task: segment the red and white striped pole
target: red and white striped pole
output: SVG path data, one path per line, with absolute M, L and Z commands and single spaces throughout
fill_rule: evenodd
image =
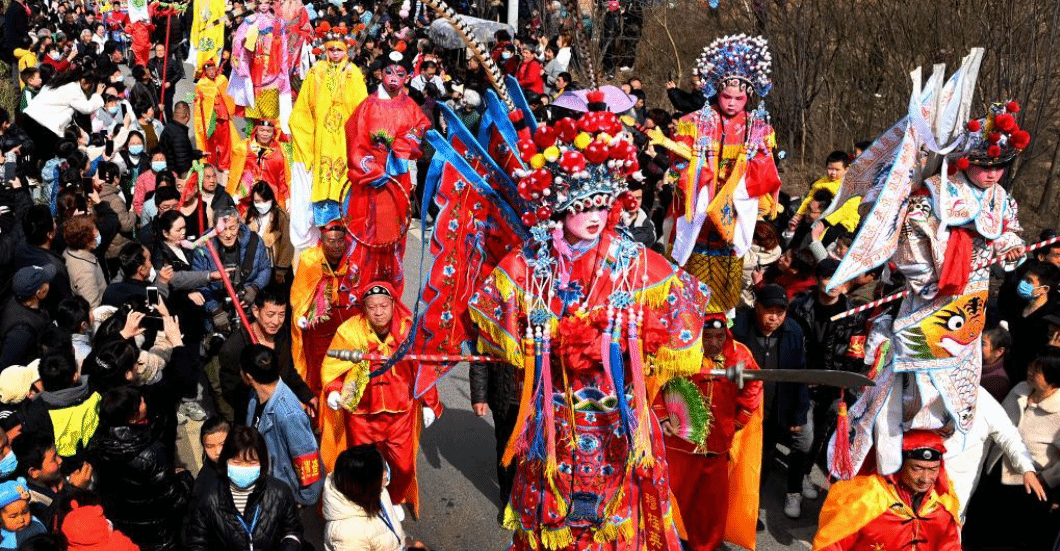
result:
M 899 300 L 908 296 L 911 292 L 907 289 L 902 291 L 852 309 L 842 312 L 831 317 L 831 321 L 836 321 L 852 315 L 876 308 L 878 306 Z M 1025 252 L 1031 252 L 1052 245 L 1060 241 L 1060 235 L 1031 245 L 1026 247 Z M 1000 262 L 1005 259 L 1005 255 L 993 257 L 973 266 L 972 271 L 979 270 Z

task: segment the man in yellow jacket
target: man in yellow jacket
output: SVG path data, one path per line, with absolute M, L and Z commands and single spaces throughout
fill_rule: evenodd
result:
M 346 141 L 344 126 L 354 110 L 367 96 L 365 80 L 361 70 L 349 60 L 346 43 L 340 33 L 330 33 L 326 21 L 317 33 L 325 36 L 326 57 L 311 68 L 304 81 L 296 102 L 289 122 L 293 144 L 292 175 L 292 243 L 298 251 L 315 244 L 314 217 L 317 224 L 325 224 L 338 217 L 338 207 L 347 178 Z M 325 206 L 336 214 L 331 216 L 313 216 L 318 205 Z

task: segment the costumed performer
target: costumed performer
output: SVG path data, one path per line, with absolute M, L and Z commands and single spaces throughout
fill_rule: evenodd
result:
M 710 287 L 712 292 L 708 312 L 728 312 L 739 303 L 742 281 L 742 258 L 751 245 L 756 222 L 761 214 L 776 215 L 776 199 L 781 183 L 772 155 L 776 140 L 763 106 L 749 113 L 751 93 L 764 98 L 771 89 L 771 58 L 765 38 L 736 35 L 719 39 L 706 48 L 698 61 L 697 71 L 702 78 L 703 93 L 710 100 L 703 108 L 680 118 L 674 140 L 684 144 L 681 153 L 675 155 L 674 169 L 679 175 L 671 213 L 672 259 Z
M 831 486 L 822 508 L 813 546 L 814 551 L 867 551 L 907 549 L 917 551 L 961 551 L 957 497 L 946 475 L 943 458 L 945 451 L 942 438 L 935 431 L 913 430 L 904 434 L 901 450 L 901 468 L 895 473 L 886 475 L 878 473 L 857 476 L 849 480 L 841 480 Z
M 413 361 L 400 361 L 379 376 L 370 377 L 371 370 L 379 369 L 383 362 L 352 362 L 326 356 L 321 369 L 327 408 L 322 419 L 321 449 L 327 469 L 331 471 L 338 453 L 350 446 L 374 443 L 387 461 L 391 475 L 388 491 L 394 504 L 408 503 L 417 516 L 419 500 L 416 473 L 416 459 L 421 431 L 432 424 L 444 411 L 435 387 L 418 400 L 413 391 L 416 369 Z M 377 281 L 366 286 L 361 296 L 362 310 L 340 325 L 329 348 L 362 350 L 371 353 L 391 355 L 408 336 L 412 323 L 411 312 L 399 301 L 394 288 L 389 282 Z
M 328 196 L 314 204 L 314 222 L 319 225 L 343 216 L 354 240 L 352 262 L 364 270 L 366 279 L 388 281 L 393 284 L 396 293 L 400 298 L 404 285 L 403 260 L 408 228 L 411 220 L 411 195 L 416 182 L 415 161 L 423 155 L 420 146 L 424 133 L 432 126 L 422 110 L 404 91 L 409 78 L 411 66 L 407 58 L 395 51 L 390 53 L 384 62 L 382 82 L 377 91 L 359 104 L 345 125 L 347 154 L 348 182 L 342 201 L 342 214 L 337 203 Z
M 225 25 L 226 9 L 225 0 L 192 0 L 192 7 L 193 14 L 189 42 L 188 62 L 194 66 L 196 72 L 204 70 L 208 61 L 212 61 L 215 65 L 221 63 L 221 53 L 225 45 Z
M 296 272 L 291 288 L 292 322 L 292 352 L 295 368 L 316 396 L 320 395 L 323 389 L 320 372 L 326 352 L 339 326 L 355 313 L 354 305 L 358 303 L 357 293 L 361 287 L 359 266 L 350 265 L 348 253 L 352 242 L 348 232 L 339 219 L 321 228 L 317 245 L 301 252 L 299 256 L 299 268 Z M 321 396 L 320 404 L 324 403 L 325 396 Z
M 230 169 L 233 143 L 240 140 L 232 120 L 235 110 L 234 100 L 227 93 L 228 79 L 218 71 L 216 60 L 209 58 L 203 64 L 202 75 L 195 85 L 195 94 L 193 110 L 194 130 L 197 148 L 205 153 L 207 163 L 217 166 L 225 175 Z
M 347 178 L 346 142 L 345 123 L 367 95 L 365 80 L 361 71 L 348 57 L 348 45 L 342 36 L 332 32 L 329 24 L 324 20 L 317 29 L 317 35 L 322 38 L 326 57 L 313 65 L 303 83 L 290 120 L 293 154 L 291 170 L 292 186 L 291 207 L 292 243 L 298 251 L 312 246 L 316 240 L 312 203 L 329 199 L 337 205 Z M 318 220 L 321 227 L 332 220 Z
M 688 543 L 686 549 L 693 551 L 712 551 L 720 547 L 726 534 L 730 507 L 730 454 L 735 435 L 751 422 L 754 414 L 761 407 L 763 384 L 759 381 L 747 381 L 742 389 L 726 377 L 711 377 L 710 370 L 725 369 L 742 363 L 745 370 L 759 369 L 748 347 L 732 339 L 722 314 L 708 315 L 703 332 L 703 356 L 701 372 L 684 378 L 693 384 L 698 394 L 695 398 L 702 401 L 710 412 L 709 427 L 705 439 L 697 443 L 677 435 L 661 394 L 656 398 L 654 409 L 661 422 L 667 452 L 671 489 L 681 517 Z M 761 416 L 758 416 L 757 454 L 746 455 L 739 460 L 752 463 L 752 480 L 733 480 L 748 487 L 755 496 L 758 492 L 761 455 Z M 752 541 L 759 510 L 756 503 L 748 509 L 754 511 L 750 518 L 743 519 L 742 530 L 750 532 Z
M 232 39 L 231 74 L 229 80 L 229 93 L 237 105 L 244 107 L 246 118 L 256 120 L 279 120 L 282 128 L 286 129 L 292 105 L 289 70 L 295 60 L 289 60 L 283 22 L 273 14 L 273 0 L 258 0 L 255 13 L 247 16 L 236 30 Z
M 286 209 L 289 196 L 290 166 L 288 162 L 289 154 L 286 145 L 277 140 L 277 123 L 273 120 L 259 120 L 254 127 L 252 136 L 237 144 L 233 151 L 230 172 L 225 189 L 243 209 L 250 203 L 250 190 L 257 181 L 266 181 L 272 189 L 280 209 Z
M 829 450 L 833 474 L 844 479 L 861 470 L 871 449 L 875 449 L 876 470 L 885 475 L 894 473 L 901 466 L 899 451 L 904 429 L 953 430 L 966 435 L 973 425 L 981 370 L 981 335 L 985 322 L 990 270 L 980 264 L 1000 255 L 1011 268 L 1025 254 L 1015 201 L 1000 184 L 1006 168 L 1029 143 L 1030 135 L 1017 126 L 1014 115 L 1020 108 L 1015 102 L 993 104 L 986 118 L 968 121 L 948 169 L 911 184 L 909 194 L 880 194 L 843 264 L 850 265 L 869 257 L 859 243 L 880 243 L 879 234 L 900 229 L 891 261 L 905 275 L 908 292 L 896 314 L 877 317 L 867 339 L 868 357 L 876 362 L 875 385 L 864 392 L 850 409 L 851 445 L 837 444 L 834 437 Z M 859 158 L 872 159 L 879 155 L 880 141 Z M 829 288 L 843 284 L 843 279 L 833 276 Z M 897 177 L 907 179 L 912 171 L 900 170 Z
M 300 84 L 304 78 L 309 68 L 311 42 L 314 30 L 307 9 L 301 0 L 279 0 L 275 6 L 275 13 L 282 23 L 283 32 L 286 38 L 286 55 L 289 63 L 288 74 L 295 95 L 300 92 Z
M 532 238 L 502 259 L 470 301 L 469 313 L 479 332 L 478 349 L 525 369 L 518 420 L 502 462 L 516 461 L 516 473 L 504 523 L 515 531 L 511 550 L 536 549 L 594 551 L 643 548 L 679 551 L 680 541 L 673 522 L 662 432 L 651 410 L 645 377 L 661 378 L 698 371 L 702 356 L 703 308 L 709 297 L 709 288 L 616 229 L 624 210 L 636 208 L 625 182 L 637 172 L 636 150 L 614 113 L 603 112 L 603 93 L 590 93 L 591 110 L 576 121 L 567 117 L 520 140 L 517 149 L 530 169 L 514 169 L 524 210 L 522 220 Z

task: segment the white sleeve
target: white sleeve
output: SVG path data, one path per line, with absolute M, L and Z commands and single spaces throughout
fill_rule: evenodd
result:
M 989 436 L 1021 474 L 1036 471 L 1029 451 L 1023 441 L 1018 429 L 1012 422 L 1002 406 L 988 393 L 980 389 L 977 406 L 977 414 L 982 415 L 987 424 Z

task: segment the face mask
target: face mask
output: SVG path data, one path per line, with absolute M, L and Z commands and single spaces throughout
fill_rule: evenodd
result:
M 53 60 L 59 60 L 61 56 L 60 55 L 58 51 L 51 51 L 53 52 L 49 53 L 49 57 Z
M 156 268 L 152 267 L 149 274 L 147 281 L 151 282 L 155 281 L 155 280 L 157 276 Z
M 1021 281 L 1017 288 L 1017 292 L 1018 296 L 1025 300 L 1031 300 L 1035 298 L 1034 294 L 1035 287 L 1026 281 Z
M 266 214 L 272 209 L 272 204 L 271 200 L 266 202 L 255 202 L 254 206 L 258 213 L 262 215 Z
M 501 55 L 501 56 L 503 60 L 507 60 L 511 58 L 513 54 L 510 52 L 503 52 Z
M 238 488 L 243 489 L 250 488 L 260 476 L 260 465 L 248 466 L 239 466 L 229 464 L 227 468 L 229 480 Z
M 95 240 L 94 249 L 98 249 L 100 246 L 102 242 L 102 238 L 101 234 L 97 233 L 95 236 Z
M 151 169 L 156 172 L 162 172 L 166 170 L 167 166 L 166 161 L 151 161 Z
M 137 156 L 142 153 L 144 149 L 144 145 L 130 145 L 129 148 L 129 153 L 132 155 Z
M 17 459 L 13 451 L 9 450 L 8 454 L 1 459 L 0 460 L 0 476 L 5 478 L 14 472 L 17 466 Z
M 108 108 L 108 112 L 113 115 L 117 114 L 119 110 L 119 106 L 115 105 L 114 107 L 110 108 Z

